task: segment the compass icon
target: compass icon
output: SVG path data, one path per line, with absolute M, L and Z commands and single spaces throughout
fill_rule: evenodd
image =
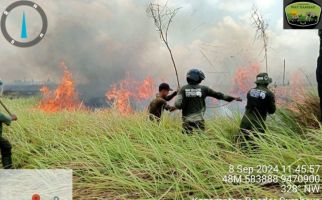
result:
M 1 30 L 6 40 L 15 46 L 20 47 L 29 47 L 33 46 L 37 44 L 44 38 L 47 31 L 48 25 L 47 17 L 43 9 L 37 4 L 31 1 L 21 0 L 22 1 L 17 1 L 8 6 L 2 15 L 1 20 Z

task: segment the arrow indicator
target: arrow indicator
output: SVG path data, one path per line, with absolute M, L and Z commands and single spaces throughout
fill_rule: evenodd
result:
M 22 22 L 21 37 L 23 39 L 29 38 L 28 37 L 27 30 L 26 17 L 25 12 L 23 12 Z

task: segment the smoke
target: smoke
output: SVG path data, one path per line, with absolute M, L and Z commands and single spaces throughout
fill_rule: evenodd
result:
M 18 79 L 52 80 L 58 81 L 63 72 L 59 67 L 59 63 L 63 60 L 69 68 L 78 84 L 82 86 L 81 96 L 104 96 L 105 92 L 115 83 L 122 79 L 129 73 L 140 78 L 150 75 L 155 78 L 167 80 L 174 85 L 175 78 L 167 50 L 161 42 L 150 18 L 145 13 L 148 0 L 68 0 L 35 0 L 45 11 L 48 17 L 49 25 L 48 33 L 41 43 L 31 48 L 25 49 L 13 47 L 0 36 L 0 42 L 2 46 L 0 53 L 0 76 L 6 81 L 12 81 Z M 251 63 L 259 63 L 264 70 L 260 42 L 254 42 L 255 34 L 248 17 L 252 3 L 258 3 L 258 0 L 241 2 L 237 10 L 230 9 L 233 1 L 220 1 L 220 6 L 216 6 L 219 1 L 204 0 L 200 1 L 190 0 L 186 1 L 177 0 L 169 1 L 169 5 L 175 7 L 182 7 L 170 30 L 170 45 L 172 46 L 179 70 L 180 78 L 184 82 L 184 75 L 189 68 L 196 67 L 203 69 L 207 74 L 207 85 L 228 85 L 232 83 L 234 73 L 238 67 L 247 65 Z M 315 65 L 318 47 L 309 46 L 317 39 L 313 32 L 304 32 L 297 34 L 283 31 L 280 23 L 282 14 L 277 8 L 282 5 L 269 0 L 262 9 L 264 16 L 272 17 L 270 23 L 271 49 L 269 53 L 269 61 L 271 72 L 278 78 L 284 57 L 289 61 L 289 70 Z M 13 1 L 9 0 L 2 0 L 0 4 L 0 9 L 4 9 Z M 306 73 L 312 73 L 315 68 L 311 68 Z M 218 74 L 212 72 L 225 72 Z
M 100 93 L 104 94 L 106 90 L 110 85 L 124 76 L 127 71 L 134 71 L 139 66 L 140 56 L 145 51 L 145 47 L 150 40 L 149 38 L 153 31 L 143 31 L 148 24 L 148 20 L 145 22 L 139 20 L 145 17 L 144 7 L 138 9 L 135 4 L 126 3 L 119 1 L 110 2 L 100 1 L 93 2 L 91 1 L 52 1 L 49 3 L 39 2 L 48 15 L 49 25 L 48 33 L 45 38 L 40 44 L 29 49 L 15 49 L 6 43 L 6 48 L 13 52 L 6 52 L 7 57 L 1 59 L 1 65 L 10 67 L 1 70 L 1 74 L 6 74 L 8 78 L 23 79 L 21 78 L 44 80 L 48 78 L 56 79 L 61 76 L 62 71 L 59 67 L 60 60 L 64 60 L 74 75 L 78 83 L 86 86 L 85 92 L 89 95 L 95 95 L 95 93 Z

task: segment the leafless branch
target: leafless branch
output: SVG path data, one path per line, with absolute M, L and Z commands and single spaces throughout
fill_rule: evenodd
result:
M 265 54 L 264 59 L 265 57 L 266 67 L 266 72 L 268 72 L 268 39 L 267 30 L 269 25 L 268 25 L 259 11 L 254 5 L 253 7 L 251 16 L 253 23 L 251 24 L 255 27 L 256 31 L 256 34 L 255 39 L 258 40 L 262 40 L 263 42 L 263 47 Z
M 147 15 L 153 19 L 155 27 L 156 27 L 161 39 L 166 46 L 169 52 L 173 65 L 176 75 L 178 87 L 180 87 L 180 85 L 178 73 L 173 53 L 171 48 L 169 44 L 168 37 L 169 29 L 172 23 L 174 18 L 178 12 L 179 8 L 174 8 L 176 9 L 169 8 L 167 4 L 168 3 L 167 1 L 165 5 L 161 5 L 157 3 L 149 3 L 149 4 L 147 8 Z

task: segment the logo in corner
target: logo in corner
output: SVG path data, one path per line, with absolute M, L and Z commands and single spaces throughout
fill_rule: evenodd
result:
M 320 29 L 322 28 L 321 19 L 321 11 L 322 9 L 320 5 L 312 0 L 292 1 L 288 0 L 284 0 L 284 28 L 287 29 Z

